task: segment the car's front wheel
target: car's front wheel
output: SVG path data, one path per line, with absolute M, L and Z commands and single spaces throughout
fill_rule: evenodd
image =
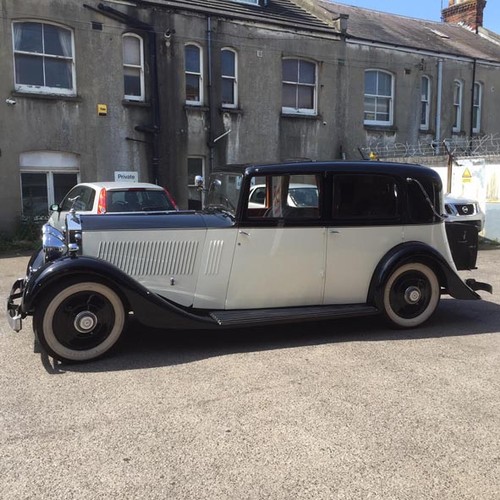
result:
M 49 290 L 46 295 L 36 308 L 33 317 L 33 328 L 38 339 L 47 352 L 56 359 L 67 361 L 88 361 L 103 355 L 116 343 L 124 329 L 126 316 L 123 303 L 117 293 L 108 286 L 102 283 L 90 281 L 79 281 L 67 286 L 61 285 Z
M 440 298 L 440 287 L 438 279 L 434 271 L 425 264 L 416 262 L 402 265 L 394 270 L 385 283 L 383 288 L 382 307 L 385 316 L 393 326 L 400 328 L 411 328 L 420 325 L 429 319 L 437 308 Z

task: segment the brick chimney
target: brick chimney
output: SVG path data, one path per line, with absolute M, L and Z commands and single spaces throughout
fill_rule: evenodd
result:
M 467 26 L 477 33 L 479 27 L 483 26 L 483 12 L 487 3 L 486 0 L 449 0 L 449 4 L 448 7 L 442 10 L 442 18 L 444 22 L 457 24 L 461 23 Z

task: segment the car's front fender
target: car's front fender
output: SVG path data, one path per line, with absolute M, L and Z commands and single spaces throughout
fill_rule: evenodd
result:
M 50 289 L 53 285 L 60 284 L 79 277 L 83 280 L 104 282 L 115 289 L 122 299 L 126 309 L 133 312 L 135 317 L 146 326 L 183 329 L 188 328 L 210 328 L 216 326 L 215 320 L 201 314 L 194 314 L 152 292 L 112 264 L 103 260 L 91 257 L 81 256 L 79 257 L 65 257 L 44 265 L 30 276 L 25 284 L 23 293 L 22 310 L 24 315 L 32 315 L 41 296 Z

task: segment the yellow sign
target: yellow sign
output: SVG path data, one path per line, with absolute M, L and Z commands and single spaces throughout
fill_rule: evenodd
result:
M 465 169 L 462 176 L 462 182 L 465 183 L 470 183 L 472 178 L 472 175 L 469 169 L 467 168 L 465 168 Z
M 101 116 L 106 116 L 107 114 L 107 105 L 105 104 L 98 104 L 97 107 L 98 115 Z

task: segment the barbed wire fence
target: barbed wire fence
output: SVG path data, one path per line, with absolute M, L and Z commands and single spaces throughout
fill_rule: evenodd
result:
M 463 137 L 454 137 L 445 139 L 439 142 L 431 139 L 420 141 L 414 144 L 406 143 L 391 143 L 379 138 L 370 140 L 365 146 L 357 148 L 364 159 L 374 159 L 394 161 L 418 162 L 422 159 L 435 163 L 440 163 L 447 160 L 450 155 L 454 158 L 463 157 L 480 157 L 500 160 L 500 134 L 490 134 L 485 136 Z

